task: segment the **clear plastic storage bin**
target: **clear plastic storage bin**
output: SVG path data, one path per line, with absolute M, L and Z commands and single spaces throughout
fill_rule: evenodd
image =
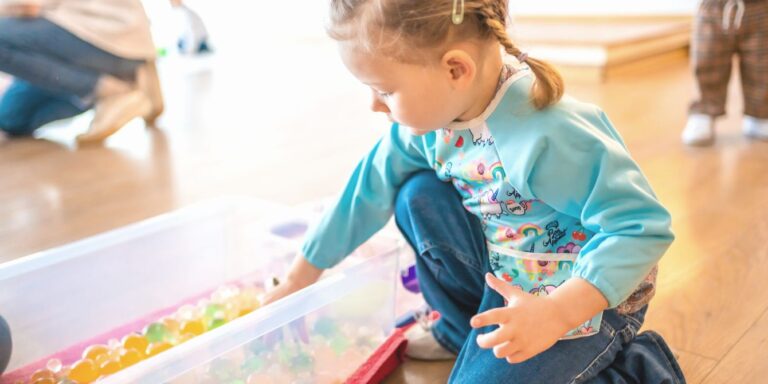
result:
M 151 320 L 172 313 L 182 305 L 196 302 L 221 286 L 241 281 L 265 282 L 282 275 L 296 253 L 295 241 L 288 241 L 279 235 L 286 224 L 297 222 L 295 210 L 248 199 L 227 199 L 198 205 L 61 247 L 29 256 L 0 266 L 0 313 L 10 325 L 14 347 L 9 365 L 0 383 L 15 383 L 26 378 L 52 358 L 60 359 L 65 365 L 73 363 L 87 345 L 102 344 L 133 331 L 139 331 Z M 395 241 L 374 239 L 333 270 L 328 272 L 321 281 L 290 296 L 238 318 L 100 380 L 104 383 L 188 383 L 343 382 L 384 340 L 394 325 L 398 246 Z

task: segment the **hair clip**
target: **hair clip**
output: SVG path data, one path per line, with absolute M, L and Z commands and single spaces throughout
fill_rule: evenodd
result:
M 463 0 L 454 0 L 453 3 L 452 16 L 452 20 L 453 24 L 458 25 L 462 23 L 464 18 L 465 6 L 465 1 Z M 459 1 L 461 2 L 460 8 L 458 5 Z
M 528 54 L 526 52 L 522 52 L 517 56 L 517 60 L 521 63 L 525 62 L 528 58 Z

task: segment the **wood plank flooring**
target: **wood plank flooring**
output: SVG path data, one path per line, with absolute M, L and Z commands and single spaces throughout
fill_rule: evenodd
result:
M 293 205 L 337 193 L 354 165 L 386 128 L 386 120 L 367 111 L 368 92 L 347 74 L 336 56 L 334 45 L 323 38 L 302 36 L 279 43 L 262 42 L 270 61 L 227 46 L 210 59 L 168 60 L 160 65 L 169 107 L 158 128 L 147 130 L 135 121 L 100 148 L 74 149 L 71 138 L 87 124 L 87 117 L 48 130 L 42 139 L 22 139 L 0 146 L 0 263 L 115 228 L 218 195 L 247 195 Z M 672 211 L 677 240 L 661 263 L 659 290 L 649 312 L 646 328 L 659 331 L 675 349 L 690 383 L 757 383 L 765 380 L 768 370 L 768 217 L 768 143 L 750 141 L 740 134 L 740 93 L 735 83 L 730 89 L 729 116 L 718 122 L 718 141 L 714 147 L 695 149 L 683 147 L 678 138 L 694 88 L 688 64 L 681 61 L 659 69 L 614 77 L 604 83 L 568 82 L 568 92 L 581 99 L 601 105 L 618 128 L 664 204 Z M 451 364 L 408 363 L 387 382 L 432 383 L 445 381 Z

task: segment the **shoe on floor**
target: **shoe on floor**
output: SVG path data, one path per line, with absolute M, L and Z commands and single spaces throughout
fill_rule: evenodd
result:
M 743 132 L 745 136 L 755 139 L 768 140 L 768 119 L 761 119 L 746 115 L 745 115 L 743 119 Z
M 438 342 L 434 337 L 430 329 L 426 328 L 419 324 L 415 324 L 405 332 L 405 336 L 408 341 L 405 353 L 407 356 L 414 359 L 432 361 L 456 359 L 456 355 L 442 346 Z
M 687 122 L 682 134 L 682 142 L 691 146 L 708 146 L 714 144 L 714 120 L 711 116 L 700 114 L 691 114 L 688 118 Z
M 151 111 L 143 118 L 148 126 L 154 126 L 157 119 L 164 111 L 164 101 L 160 82 L 155 61 L 150 61 L 138 69 L 138 81 L 139 89 L 143 91 L 151 103 Z
M 137 117 L 143 117 L 148 116 L 151 112 L 151 103 L 145 93 L 139 90 L 134 90 L 128 92 L 108 97 L 102 100 L 98 101 L 95 107 L 95 114 L 88 131 L 78 136 L 77 140 L 79 144 L 83 144 L 100 143 L 120 129 L 131 120 Z

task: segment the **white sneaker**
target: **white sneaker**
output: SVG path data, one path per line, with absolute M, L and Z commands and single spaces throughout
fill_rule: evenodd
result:
M 430 329 L 425 327 L 420 324 L 415 324 L 405 332 L 405 336 L 408 342 L 405 352 L 406 356 L 414 359 L 432 361 L 456 359 L 456 355 L 442 346 L 438 342 L 434 337 Z
M 131 120 L 137 117 L 144 117 L 150 114 L 152 107 L 151 103 L 147 96 L 141 90 L 134 90 L 128 92 L 108 97 L 103 100 L 98 101 L 95 108 L 95 114 L 88 131 L 78 136 L 77 140 L 80 145 L 86 144 L 100 143 L 116 132 Z
M 768 140 L 768 119 L 761 119 L 746 115 L 745 115 L 743 119 L 743 132 L 745 136 L 756 139 L 764 140 Z
M 687 122 L 682 134 L 682 139 L 683 143 L 693 146 L 706 146 L 714 144 L 714 121 L 712 117 L 708 115 L 698 114 L 691 114 L 688 118 Z

